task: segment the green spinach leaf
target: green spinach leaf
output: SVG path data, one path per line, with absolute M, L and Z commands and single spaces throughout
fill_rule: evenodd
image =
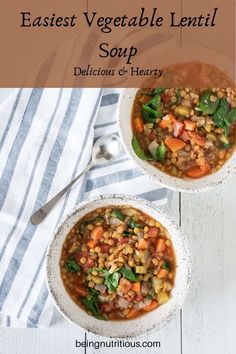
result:
M 134 220 L 132 219 L 129 226 L 130 226 L 130 228 L 134 229 L 134 228 L 138 227 L 136 228 L 142 227 L 144 226 L 138 223 Z
M 224 128 L 226 124 L 225 119 L 230 108 L 228 103 L 226 99 L 225 98 L 221 98 L 219 104 L 217 111 L 214 113 L 213 118 L 214 123 L 219 127 L 224 129 Z
M 200 101 L 197 108 L 200 111 L 207 114 L 214 114 L 216 111 L 218 107 L 220 100 L 215 94 L 215 93 L 209 90 L 203 92 L 200 98 Z M 215 97 L 215 101 L 213 103 L 212 99 L 212 96 Z
M 177 103 L 178 103 L 181 97 L 181 94 L 179 89 L 177 89 L 176 95 Z
M 229 114 L 227 114 L 225 119 L 228 125 L 229 125 L 233 124 L 236 120 L 236 108 L 232 108 L 228 113 Z
M 156 94 L 146 105 L 145 103 L 142 107 L 142 112 L 141 112 L 144 119 L 147 123 L 154 123 L 156 119 L 157 118 L 161 118 L 163 115 L 163 106 L 162 108 L 161 98 L 160 94 Z
M 138 280 L 137 276 L 133 273 L 133 271 L 124 267 L 119 270 L 119 271 L 122 275 L 125 278 L 132 282 L 136 282 Z
M 82 304 L 84 305 L 86 309 L 90 311 L 95 317 L 102 320 L 106 320 L 106 319 L 101 313 L 99 309 L 98 302 L 98 294 L 95 290 L 91 289 L 89 289 L 89 292 L 87 296 L 82 298 L 81 299 Z
M 70 272 L 81 272 L 81 268 L 79 264 L 76 261 L 72 255 L 70 258 L 69 256 L 69 258 L 65 264 L 65 268 Z
M 170 268 L 170 265 L 168 261 L 164 260 L 162 266 L 162 268 L 168 270 L 169 272 Z
M 110 273 L 107 271 L 108 272 L 104 272 L 105 277 L 104 284 L 110 291 L 115 291 L 117 289 L 119 281 L 119 275 L 118 271 L 116 271 L 112 273 Z
M 162 94 L 165 90 L 165 88 L 155 88 L 157 89 L 152 89 L 154 90 L 150 91 L 141 90 L 141 94 L 144 95 L 150 96 L 154 96 L 158 94 Z
M 124 230 L 126 231 L 123 231 L 123 236 L 133 236 L 134 234 L 134 232 L 128 231 Z
M 163 141 L 162 141 L 161 145 L 158 146 L 156 152 L 156 160 L 162 162 L 164 161 L 166 153 L 167 150 L 165 145 Z
M 134 135 L 132 139 L 132 142 L 131 143 L 134 151 L 139 158 L 143 160 L 152 160 L 154 159 L 150 156 L 146 155 L 143 151 L 138 139 L 135 135 Z
M 125 217 L 124 213 L 123 215 L 120 209 L 114 209 L 111 215 L 112 215 L 112 217 L 116 218 L 122 221 L 124 221 Z
M 141 112 L 142 116 L 147 123 L 155 123 L 156 119 L 157 117 L 158 119 L 159 114 L 156 110 L 152 108 L 147 105 L 143 105 L 142 108 Z
M 219 106 L 217 110 L 213 116 L 214 123 L 220 128 L 221 128 L 224 130 L 224 134 L 227 136 L 229 132 L 229 129 L 230 125 L 236 121 L 236 108 L 234 108 L 230 109 L 230 106 L 226 98 L 221 98 L 220 101 Z

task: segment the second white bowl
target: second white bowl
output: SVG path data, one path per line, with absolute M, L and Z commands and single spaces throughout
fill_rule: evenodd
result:
M 158 329 L 169 321 L 174 313 L 182 306 L 188 291 L 191 277 L 191 260 L 188 248 L 179 228 L 168 215 L 148 202 L 140 198 L 122 195 L 104 195 L 89 200 L 78 205 L 62 222 L 58 228 L 49 246 L 47 256 L 47 271 L 48 287 L 55 304 L 64 317 L 73 323 L 95 334 L 110 337 L 118 337 L 120 338 L 144 335 L 151 331 Z M 113 205 L 129 205 L 134 207 L 149 215 L 160 222 L 166 228 L 170 235 L 175 250 L 177 267 L 176 272 L 175 285 L 172 291 L 170 301 L 156 309 L 136 319 L 125 321 L 105 321 L 99 320 L 89 315 L 77 305 L 73 301 L 65 290 L 61 277 L 59 264 L 63 243 L 68 233 L 79 220 L 88 213 L 98 208 Z
M 236 151 L 233 155 L 223 166 L 220 170 L 213 174 L 197 179 L 186 179 L 176 178 L 163 172 L 146 161 L 140 159 L 135 153 L 132 147 L 131 142 L 133 134 L 131 122 L 131 118 L 134 100 L 138 89 L 131 88 L 129 89 L 124 89 L 120 96 L 118 110 L 118 119 L 119 133 L 124 147 L 128 154 L 135 162 L 142 172 L 150 177 L 153 181 L 161 184 L 171 189 L 186 192 L 200 192 L 206 190 L 208 190 L 221 184 L 231 176 L 236 175 Z

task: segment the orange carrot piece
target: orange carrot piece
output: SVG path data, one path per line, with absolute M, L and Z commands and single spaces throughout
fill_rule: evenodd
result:
M 148 305 L 143 308 L 144 311 L 148 312 L 153 310 L 158 307 L 158 302 L 156 300 L 152 300 L 152 302 Z
M 79 295 L 84 297 L 87 296 L 88 292 L 88 290 L 82 285 L 75 285 L 74 288 L 75 290 Z
M 128 280 L 124 278 L 121 278 L 119 282 L 119 287 L 123 292 L 124 293 L 128 293 L 128 292 L 132 287 L 132 283 Z
M 138 249 L 140 250 L 144 250 L 148 248 L 148 242 L 144 239 L 140 239 L 138 242 Z
M 191 121 L 190 119 L 185 119 L 187 120 L 184 120 L 185 129 L 189 131 L 194 131 L 196 127 L 196 123 Z
M 161 238 L 160 237 L 157 241 L 156 247 L 156 251 L 159 253 L 160 252 L 164 252 L 166 249 L 165 239 Z
M 134 119 L 134 129 L 136 133 L 140 133 L 143 132 L 144 128 L 144 125 L 142 117 L 138 117 Z
M 163 129 L 166 129 L 170 124 L 171 123 L 167 120 L 161 120 L 160 124 L 159 122 L 159 127 Z
M 198 179 L 196 178 L 200 178 L 206 175 L 210 170 L 210 166 L 207 164 L 204 165 L 195 167 L 188 169 L 185 173 L 188 177 Z
M 140 293 L 141 291 L 141 282 L 136 282 L 132 284 L 132 290 L 137 293 Z
M 126 318 L 132 319 L 138 316 L 139 312 L 139 311 L 133 308 L 131 308 L 129 312 L 126 316 Z
M 168 148 L 173 152 L 175 152 L 182 149 L 186 146 L 186 143 L 180 139 L 176 138 L 167 138 L 166 140 L 165 138 L 165 143 Z
M 103 236 L 104 230 L 102 226 L 95 226 L 95 227 L 91 232 L 91 238 L 94 240 L 98 240 Z
M 189 134 L 191 138 L 197 145 L 204 146 L 206 142 L 206 139 L 197 133 L 193 131 L 191 132 L 189 132 Z
M 90 240 L 87 242 L 87 246 L 91 249 L 95 248 L 96 244 L 97 244 L 97 240 Z
M 225 158 L 226 154 L 226 150 L 219 150 L 218 155 L 219 159 L 223 159 L 222 160 Z
M 176 120 L 175 116 L 171 113 L 168 114 L 164 116 L 159 124 L 159 125 L 162 129 L 166 129 L 172 122 Z
M 167 277 L 168 273 L 168 270 L 162 268 L 159 272 L 157 276 L 159 279 L 163 279 Z

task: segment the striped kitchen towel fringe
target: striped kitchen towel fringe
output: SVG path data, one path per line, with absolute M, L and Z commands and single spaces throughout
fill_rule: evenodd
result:
M 46 248 L 56 226 L 63 216 L 70 211 L 75 204 L 91 196 L 112 192 L 138 195 L 161 204 L 166 203 L 166 189 L 159 187 L 142 174 L 124 152 L 114 161 L 106 166 L 95 167 L 75 185 L 58 204 L 44 222 L 36 227 L 29 222 L 31 214 L 61 189 L 85 167 L 90 158 L 93 141 L 102 135 L 112 133 L 117 133 L 116 111 L 120 90 L 116 89 L 22 89 L 14 90 L 10 96 L 0 106 L 0 221 L 1 227 L 0 250 L 0 316 L 2 326 L 22 327 L 47 327 L 51 321 L 54 307 L 48 293 L 45 282 L 45 267 L 44 263 Z

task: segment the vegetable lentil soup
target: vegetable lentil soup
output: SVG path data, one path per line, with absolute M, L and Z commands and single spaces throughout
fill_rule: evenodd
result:
M 221 168 L 224 164 L 232 155 L 235 149 L 236 141 L 236 89 L 219 89 L 215 88 L 210 90 L 185 88 L 181 89 L 170 88 L 170 89 L 159 88 L 155 89 L 138 90 L 134 103 L 132 115 L 132 127 L 133 131 L 132 146 L 136 154 L 140 159 L 145 160 L 162 171 L 174 177 L 196 179 L 215 172 Z
M 156 308 L 169 301 L 174 284 L 176 268 L 175 253 L 167 230 L 157 221 L 139 210 L 129 206 L 110 206 L 105 208 L 101 208 L 89 213 L 77 222 L 64 241 L 60 261 L 61 276 L 66 290 L 74 302 L 84 309 L 89 314 L 103 320 L 126 320 L 135 318 Z

